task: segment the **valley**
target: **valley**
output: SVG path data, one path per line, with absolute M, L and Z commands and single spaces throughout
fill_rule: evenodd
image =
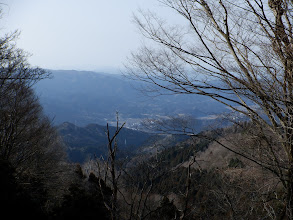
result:
M 120 124 L 125 122 L 126 123 L 120 134 L 118 140 L 119 150 L 118 157 L 132 156 L 138 153 L 142 154 L 151 153 L 155 143 L 164 142 L 164 149 L 173 146 L 179 141 L 187 137 L 172 135 L 172 131 L 163 131 L 158 124 L 161 123 L 177 127 L 171 129 L 182 130 L 182 126 L 189 126 L 189 130 L 196 133 L 202 130 L 223 126 L 222 113 L 228 112 L 225 107 L 206 97 L 182 95 L 167 95 L 150 97 L 145 95 L 138 89 L 143 86 L 141 82 L 134 82 L 121 75 L 82 71 L 58 70 L 51 70 L 52 74 L 52 78 L 43 80 L 38 83 L 35 88 L 37 94 L 46 114 L 51 118 L 66 146 L 69 161 L 83 163 L 95 157 L 106 157 L 108 152 L 107 149 L 106 124 L 110 125 L 111 133 L 114 133 L 116 123 L 116 114 L 118 114 Z M 183 121 L 189 125 L 182 125 Z
M 109 74 L 83 71 L 57 70 L 51 70 L 52 74 L 52 78 L 43 80 L 38 83 L 35 88 L 45 112 L 52 119 L 54 124 L 58 125 L 64 122 L 69 122 L 79 126 L 84 126 L 93 123 L 104 125 L 108 123 L 115 126 L 116 120 L 116 112 L 119 112 L 119 118 L 121 122 L 126 122 L 126 127 L 133 129 L 143 130 L 141 121 L 145 119 L 156 119 L 171 116 L 191 116 L 200 121 L 205 121 L 212 120 L 222 113 L 228 112 L 226 107 L 204 96 L 175 95 L 147 96 L 138 89 L 142 87 L 142 82 L 131 81 L 121 75 Z M 198 130 L 202 130 L 199 126 Z

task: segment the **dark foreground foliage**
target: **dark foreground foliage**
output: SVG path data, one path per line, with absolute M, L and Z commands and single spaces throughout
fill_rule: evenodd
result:
M 30 195 L 22 186 L 18 184 L 15 175 L 15 170 L 8 161 L 0 160 L 0 193 L 1 197 L 0 198 L 1 216 L 6 216 L 12 219 L 24 218 L 33 219 L 41 219 L 46 217 L 42 210 L 38 202 L 33 198 Z
M 84 176 L 80 167 L 78 165 L 76 172 L 76 181 L 69 186 L 68 193 L 64 196 L 64 200 L 61 206 L 55 209 L 51 214 L 51 219 L 109 219 L 109 215 L 108 211 L 104 205 L 104 200 L 105 202 L 110 199 L 111 193 L 111 189 L 104 184 L 102 180 L 100 180 L 92 173 L 87 177 Z M 101 190 L 104 190 L 102 195 Z
M 6 216 L 12 219 L 19 219 L 17 218 L 28 219 L 109 219 L 108 213 L 103 203 L 104 200 L 101 195 L 98 177 L 92 174 L 88 177 L 78 175 L 77 172 L 74 182 L 69 186 L 68 191 L 64 196 L 63 201 L 60 206 L 56 206 L 52 211 L 48 212 L 44 211 L 43 202 L 47 197 L 45 190 L 40 186 L 33 188 L 39 192 L 43 191 L 43 195 L 38 194 L 38 197 L 32 197 L 32 192 L 18 183 L 15 177 L 15 170 L 9 162 L 1 160 L 0 163 L 0 192 L 1 216 Z M 104 185 L 103 187 L 104 193 L 108 198 L 111 194 L 111 190 Z

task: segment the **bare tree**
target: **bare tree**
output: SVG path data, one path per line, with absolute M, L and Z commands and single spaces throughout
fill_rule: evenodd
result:
M 64 166 L 65 153 L 62 142 L 59 137 L 49 118 L 44 115 L 40 104 L 32 88 L 39 80 L 50 77 L 50 73 L 43 69 L 31 66 L 28 61 L 29 54 L 16 46 L 16 41 L 19 35 L 19 31 L 6 34 L 0 36 L 0 160 L 7 162 L 15 169 L 15 173 L 18 183 L 26 188 L 33 196 L 36 199 L 44 195 L 42 190 L 51 195 L 45 200 L 54 200 L 62 194 L 59 192 L 62 177 L 61 173 Z M 44 201 L 47 205 L 51 201 Z M 0 17 L 1 15 L 1 5 L 0 7 Z
M 43 69 L 37 67 L 33 67 L 28 63 L 27 59 L 30 54 L 17 47 L 16 44 L 17 39 L 21 33 L 19 31 L 15 31 L 5 35 L 0 38 L 0 49 L 1 53 L 0 60 L 0 73 L 1 71 L 0 79 L 0 83 L 1 87 L 10 83 L 6 82 L 25 82 L 27 86 L 31 86 L 38 81 L 42 79 L 46 78 L 50 76 L 49 72 Z
M 125 123 L 119 126 L 118 112 L 116 120 L 117 120 L 115 133 L 111 135 L 108 123 L 107 126 L 106 134 L 108 141 L 107 145 L 108 153 L 106 160 L 96 160 L 97 169 L 99 178 L 99 184 L 105 207 L 109 210 L 112 220 L 119 219 L 149 219 L 150 216 L 157 208 L 153 201 L 151 203 L 151 198 L 153 191 L 153 181 L 159 176 L 164 174 L 159 169 L 160 164 L 157 160 L 154 164 L 143 160 L 136 165 L 134 169 L 139 169 L 139 175 L 136 171 L 134 174 L 125 162 L 117 159 L 117 154 L 118 150 L 117 139 L 120 131 L 124 127 Z M 104 184 L 112 188 L 112 194 L 110 200 L 107 199 L 102 190 Z
M 293 51 L 292 47 L 293 39 L 292 18 L 293 1 L 287 0 L 242 0 L 238 1 L 222 0 L 216 2 L 211 0 L 160 0 L 159 2 L 173 10 L 185 19 L 186 26 L 168 26 L 166 22 L 153 13 L 149 12 L 142 12 L 133 18 L 142 34 L 147 38 L 156 43 L 157 47 L 151 48 L 147 46 L 142 47 L 137 53 L 133 53 L 128 66 L 129 76 L 148 83 L 145 89 L 150 92 L 160 92 L 167 91 L 172 93 L 195 94 L 207 96 L 227 106 L 234 111 L 247 116 L 262 133 L 263 140 L 267 143 L 262 146 L 269 153 L 271 160 L 269 164 L 259 159 L 258 164 L 274 173 L 281 181 L 286 192 L 285 205 L 283 215 L 293 219 L 293 112 Z M 283 153 L 276 152 L 275 146 L 272 146 L 267 135 L 266 129 L 273 133 Z M 249 159 L 251 155 L 245 155 Z
M 112 219 L 154 219 L 153 215 L 159 214 L 161 209 L 165 208 L 165 204 L 160 204 L 163 200 L 165 198 L 155 193 L 156 181 L 165 175 L 174 171 L 174 168 L 163 168 L 164 163 L 158 155 L 151 157 L 138 156 L 129 160 L 125 159 L 121 160 L 117 159 L 117 152 L 119 151 L 117 143 L 117 139 L 122 128 L 124 127 L 125 123 L 120 126 L 119 124 L 118 113 L 115 133 L 111 135 L 110 132 L 109 126 L 107 125 L 106 135 L 108 140 L 107 146 L 108 150 L 108 154 L 106 158 L 95 159 L 94 163 L 88 162 L 89 172 L 96 172 L 99 178 L 99 184 L 104 204 L 108 210 Z M 111 199 L 107 198 L 102 189 L 106 185 L 112 188 Z M 175 219 L 179 219 L 179 210 L 178 215 Z
M 118 113 L 116 113 L 116 128 L 115 132 L 111 137 L 110 131 L 108 123 L 107 126 L 106 134 L 108 142 L 107 144 L 108 154 L 106 160 L 101 160 L 97 159 L 96 162 L 98 168 L 99 184 L 104 202 L 105 207 L 107 208 L 110 213 L 112 220 L 119 219 L 118 202 L 119 185 L 119 181 L 122 171 L 121 167 L 120 167 L 116 157 L 117 157 L 118 146 L 117 143 L 117 137 L 122 128 L 124 127 L 125 123 L 119 126 L 119 120 Z M 102 190 L 104 184 L 111 187 L 112 191 L 111 200 L 107 201 L 104 194 Z

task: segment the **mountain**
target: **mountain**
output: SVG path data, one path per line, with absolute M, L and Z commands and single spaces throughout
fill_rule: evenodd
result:
M 131 81 L 120 75 L 82 71 L 66 70 L 51 70 L 53 79 L 46 79 L 39 82 L 35 87 L 36 92 L 38 96 L 46 114 L 53 118 L 56 125 L 60 124 L 66 121 L 80 126 L 84 126 L 91 123 L 95 123 L 103 125 L 109 124 L 114 125 L 116 120 L 115 113 L 119 112 L 120 121 L 126 122 L 126 127 L 137 129 L 141 128 L 141 120 L 147 118 L 157 118 L 178 115 L 190 115 L 200 120 L 210 120 L 212 115 L 219 114 L 227 111 L 226 107 L 205 96 L 187 95 L 168 95 L 152 97 L 148 97 L 141 93 L 137 88 L 141 88 L 144 83 Z
M 68 156 L 70 161 L 74 162 L 78 162 L 82 163 L 88 158 L 92 157 L 96 155 L 98 157 L 107 155 L 107 146 L 108 142 L 106 133 L 107 129 L 106 126 L 102 126 L 97 124 L 90 124 L 83 127 L 77 126 L 69 122 L 65 122 L 57 127 L 57 129 L 64 142 L 67 147 Z M 125 154 L 130 154 L 137 150 L 141 146 L 149 139 L 152 135 L 148 133 L 125 128 L 123 128 L 120 132 L 117 138 L 117 142 L 119 149 L 118 156 L 125 156 Z M 109 126 L 110 135 L 115 135 L 116 127 Z

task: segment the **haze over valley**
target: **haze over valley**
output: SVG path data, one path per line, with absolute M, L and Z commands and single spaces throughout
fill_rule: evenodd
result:
M 106 157 L 107 153 L 107 146 L 106 127 L 107 123 L 111 126 L 116 126 L 117 115 L 120 124 L 125 122 L 125 127 L 121 132 L 118 139 L 119 151 L 119 155 L 128 156 L 144 152 L 153 152 L 152 148 L 155 143 L 149 140 L 154 139 L 157 132 L 156 120 L 166 121 L 167 123 L 178 118 L 185 120 L 193 121 L 192 125 L 189 129 L 196 133 L 206 129 L 212 129 L 223 125 L 221 118 L 223 113 L 227 113 L 228 109 L 224 106 L 204 96 L 174 95 L 164 95 L 148 96 L 140 90 L 144 84 L 141 82 L 133 81 L 120 74 L 110 74 L 86 71 L 64 70 L 51 70 L 52 75 L 50 79 L 45 79 L 36 84 L 35 89 L 45 113 L 53 121 L 66 146 L 69 161 L 83 163 L 95 156 L 99 157 L 101 156 Z M 164 148 L 169 147 L 184 139 L 168 135 L 164 135 L 155 137 L 156 140 L 164 140 Z M 113 133 L 116 127 L 110 127 Z
M 44 109 L 45 113 L 49 115 L 55 125 L 58 125 L 64 122 L 69 122 L 79 126 L 83 126 L 94 123 L 105 125 L 108 123 L 112 125 L 116 124 L 116 112 L 119 112 L 119 120 L 126 123 L 126 127 L 134 129 L 145 129 L 140 123 L 145 119 L 157 119 L 159 118 L 191 116 L 198 120 L 197 124 L 199 129 L 204 124 L 220 115 L 228 110 L 225 106 L 205 96 L 174 95 L 148 96 L 140 91 L 142 82 L 132 81 L 122 75 L 92 72 L 86 71 L 62 70 L 51 70 L 53 78 L 40 81 L 36 86 L 36 92 Z

